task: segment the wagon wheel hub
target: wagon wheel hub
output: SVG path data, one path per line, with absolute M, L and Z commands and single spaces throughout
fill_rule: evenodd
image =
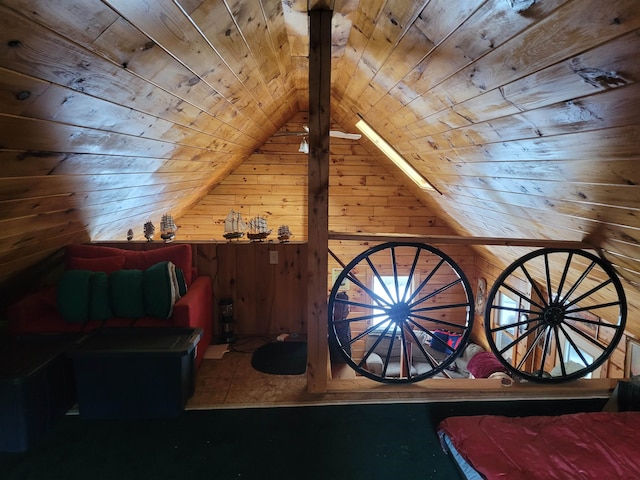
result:
M 410 310 L 409 306 L 405 302 L 401 302 L 392 306 L 389 312 L 389 318 L 395 323 L 400 326 L 402 326 L 409 316 Z
M 559 306 L 551 305 L 543 310 L 543 318 L 546 324 L 550 326 L 556 326 L 562 323 L 562 322 L 565 317 L 565 309 Z

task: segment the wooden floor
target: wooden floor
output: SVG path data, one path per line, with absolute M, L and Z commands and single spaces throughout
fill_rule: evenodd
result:
M 413 384 L 381 384 L 361 378 L 353 378 L 354 374 L 350 369 L 344 370 L 341 378 L 334 374 L 326 393 L 308 393 L 306 375 L 275 375 L 262 373 L 251 367 L 252 352 L 267 340 L 255 338 L 242 341 L 234 345 L 219 360 L 205 359 L 197 371 L 195 395 L 188 402 L 186 409 L 248 408 L 363 403 L 429 402 L 453 400 L 501 400 L 608 397 L 616 382 L 612 379 L 575 381 L 565 384 L 544 386 L 527 383 L 504 387 L 499 380 L 480 379 L 438 380 L 432 379 Z

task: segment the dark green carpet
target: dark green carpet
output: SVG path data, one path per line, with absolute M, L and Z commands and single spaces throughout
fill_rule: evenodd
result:
M 28 452 L 19 454 L 0 454 L 0 477 L 4 480 L 106 480 L 151 479 L 156 480 L 299 479 L 322 480 L 433 479 L 452 480 L 460 478 L 453 463 L 441 450 L 435 431 L 438 422 L 447 416 L 490 413 L 508 415 L 550 415 L 580 411 L 600 410 L 605 400 L 543 402 L 468 402 L 421 404 L 364 405 L 197 411 L 187 411 L 177 418 L 157 420 L 86 420 L 76 416 L 67 416 L 58 420 L 44 438 Z

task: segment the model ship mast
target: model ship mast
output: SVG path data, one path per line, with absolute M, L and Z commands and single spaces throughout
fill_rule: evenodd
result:
M 246 226 L 243 220 L 240 212 L 237 212 L 232 209 L 227 216 L 225 220 L 225 225 L 223 237 L 230 240 L 233 239 L 238 239 L 243 237 Z

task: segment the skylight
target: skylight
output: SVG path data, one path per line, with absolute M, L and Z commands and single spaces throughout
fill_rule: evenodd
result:
M 390 145 L 369 125 L 361 118 L 356 122 L 356 127 L 371 141 L 415 183 L 422 189 L 432 191 L 437 191 L 433 185 L 427 180 L 405 159 Z

